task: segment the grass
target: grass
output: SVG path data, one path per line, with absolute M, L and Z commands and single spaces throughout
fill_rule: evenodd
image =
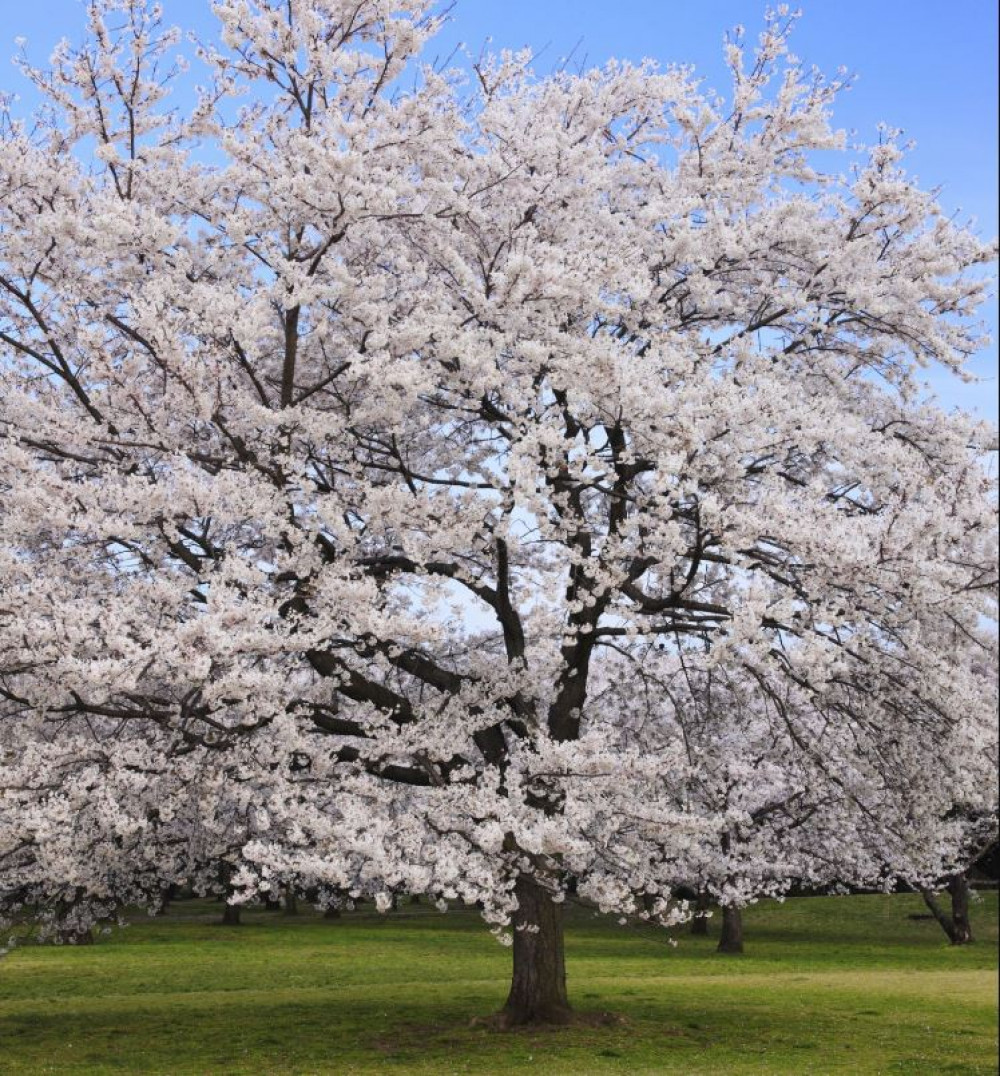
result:
M 271 912 L 245 912 L 243 927 L 216 926 L 220 907 L 204 902 L 179 902 L 168 917 L 141 920 L 89 947 L 24 947 L 0 962 L 0 1073 L 139 1073 L 186 1074 L 521 1073 L 847 1074 L 997 1073 L 997 898 L 992 892 L 973 908 L 977 944 L 953 949 L 935 922 L 908 917 L 925 911 L 918 897 L 902 895 L 798 899 L 759 905 L 746 912 L 747 953 L 740 958 L 714 954 L 714 941 L 677 933 L 678 947 L 667 946 L 664 932 L 620 927 L 578 909 L 572 912 L 566 941 L 571 997 L 578 1009 L 620 1013 L 618 1025 L 500 1033 L 473 1022 L 503 1004 L 509 959 L 470 910 L 440 914 L 426 907 L 406 907 L 384 918 L 361 910 L 331 922 L 307 912 L 293 918 Z

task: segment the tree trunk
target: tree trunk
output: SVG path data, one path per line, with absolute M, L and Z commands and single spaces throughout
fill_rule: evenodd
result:
M 513 972 L 510 992 L 500 1016 L 502 1024 L 507 1027 L 531 1024 L 568 1024 L 573 1016 L 567 999 L 562 917 L 562 905 L 553 901 L 548 891 L 531 877 L 521 875 L 514 890 L 519 905 L 514 915 L 513 956 Z
M 285 889 L 283 899 L 283 911 L 285 915 L 290 916 L 298 915 L 298 910 L 297 896 L 294 890 L 290 887 Z
M 926 905 L 950 941 L 954 945 L 970 944 L 973 940 L 969 915 L 969 892 L 968 881 L 964 874 L 957 874 L 949 880 L 947 887 L 951 897 L 952 911 L 951 916 L 941 907 L 936 895 L 929 889 L 921 889 L 921 894 Z
M 723 906 L 722 911 L 722 929 L 717 951 L 721 953 L 734 954 L 739 954 L 743 952 L 743 929 L 741 908 L 735 906 Z
M 324 919 L 329 920 L 341 919 L 341 913 L 340 909 L 334 906 L 329 906 L 324 913 Z
M 969 887 L 966 875 L 962 873 L 952 877 L 949 882 L 948 889 L 951 896 L 953 933 L 952 943 L 957 945 L 968 944 L 974 941 L 969 914 Z
M 691 934 L 697 936 L 709 936 L 707 913 L 709 909 L 709 894 L 704 891 L 699 891 L 695 903 L 695 911 L 693 919 L 691 921 Z
M 227 901 L 224 910 L 222 920 L 222 925 L 229 926 L 237 926 L 241 924 L 241 906 Z
M 170 884 L 163 888 L 161 892 L 161 902 L 155 912 L 156 916 L 164 916 L 168 914 L 171 902 L 175 896 L 178 887 L 174 884 Z

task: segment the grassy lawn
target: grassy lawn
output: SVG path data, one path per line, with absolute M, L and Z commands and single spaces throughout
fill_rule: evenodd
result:
M 90 947 L 24 947 L 0 962 L 0 1073 L 161 1073 L 165 1074 L 450 1073 L 729 1073 L 996 1073 L 997 899 L 993 892 L 972 907 L 977 944 L 952 949 L 935 922 L 907 918 L 924 910 L 918 896 L 871 896 L 801 899 L 755 907 L 746 913 L 747 953 L 739 958 L 714 954 L 715 939 L 695 939 L 680 931 L 676 949 L 666 945 L 665 933 L 617 926 L 578 909 L 572 913 L 567 942 L 571 997 L 578 1009 L 620 1013 L 618 1025 L 502 1033 L 473 1022 L 503 1004 L 509 958 L 470 910 L 445 914 L 410 905 L 386 917 L 360 911 L 331 922 L 312 914 L 244 913 L 245 925 L 233 929 L 215 925 L 220 907 L 202 902 L 177 903 L 169 917 L 142 920 Z

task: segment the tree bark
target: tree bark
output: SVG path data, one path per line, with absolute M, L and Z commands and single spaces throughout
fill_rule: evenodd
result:
M 949 882 L 948 889 L 951 896 L 953 933 L 952 943 L 956 945 L 968 944 L 974 942 L 969 913 L 969 886 L 967 876 L 963 873 L 952 877 Z
M 298 915 L 298 907 L 297 896 L 294 890 L 290 887 L 285 889 L 283 899 L 283 913 L 287 916 L 293 916 Z
M 562 916 L 562 905 L 553 901 L 548 891 L 530 876 L 518 877 L 515 889 L 518 907 L 514 915 L 513 968 L 511 990 L 500 1016 L 502 1024 L 507 1027 L 534 1024 L 568 1024 L 573 1016 L 567 997 Z
M 969 886 L 965 874 L 958 874 L 949 879 L 947 886 L 951 899 L 952 911 L 950 915 L 942 908 L 935 893 L 928 889 L 921 889 L 921 894 L 926 905 L 952 944 L 959 945 L 972 943 L 973 938 L 969 916 Z
M 224 910 L 222 920 L 222 925 L 229 926 L 237 926 L 241 924 L 241 906 L 227 901 Z
M 178 887 L 174 884 L 169 884 L 162 889 L 161 894 L 161 902 L 155 913 L 157 917 L 167 915 L 172 901 L 176 895 Z
M 340 909 L 334 906 L 329 906 L 324 913 L 324 919 L 329 920 L 341 919 L 341 913 Z
M 722 929 L 717 951 L 721 953 L 734 954 L 743 954 L 743 929 L 741 908 L 734 906 L 723 906 L 722 911 Z
M 695 913 L 691 923 L 691 934 L 697 936 L 708 936 L 709 933 L 707 913 L 709 909 L 709 894 L 704 891 L 699 891 L 695 903 Z

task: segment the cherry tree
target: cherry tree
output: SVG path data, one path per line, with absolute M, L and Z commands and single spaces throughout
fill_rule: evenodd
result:
M 931 740 L 882 741 L 873 766 L 872 744 L 858 741 L 858 728 L 846 727 L 787 683 L 781 695 L 739 665 L 694 668 L 682 654 L 658 651 L 649 643 L 629 654 L 633 674 L 609 685 L 615 724 L 656 752 L 659 744 L 682 740 L 689 761 L 687 782 L 678 792 L 687 810 L 715 823 L 705 828 L 706 842 L 676 859 L 671 887 L 697 893 L 699 914 L 714 900 L 723 909 L 719 951 L 743 951 L 741 908 L 762 897 L 782 897 L 792 886 L 843 891 L 844 886 L 889 890 L 901 884 L 923 890 L 940 878 L 954 879 L 996 836 L 995 730 L 987 723 L 952 723 Z M 986 715 L 995 704 L 996 681 L 979 665 L 968 682 L 979 687 L 978 711 Z M 825 706 L 839 705 L 834 696 Z
M 185 112 L 169 106 L 186 70 L 157 6 L 142 0 L 92 0 L 86 43 L 60 46 L 46 71 L 22 65 L 46 102 L 32 121 L 6 116 L 0 152 L 0 698 L 0 857 L 9 904 L 73 899 L 82 921 L 196 873 L 235 841 L 233 882 L 247 900 L 280 882 L 386 898 L 395 889 L 482 903 L 489 922 L 514 928 L 508 1023 L 570 1020 L 559 908 L 568 886 L 603 909 L 676 921 L 671 888 L 714 860 L 714 877 L 735 876 L 722 845 L 736 815 L 792 799 L 799 779 L 885 821 L 831 847 L 841 857 L 903 809 L 908 776 L 952 743 L 940 786 L 958 802 L 992 756 L 990 692 L 970 670 L 991 660 L 996 610 L 994 489 L 981 464 L 995 431 L 924 400 L 920 371 L 941 366 L 957 375 L 983 341 L 974 320 L 994 250 L 948 216 L 906 175 L 893 131 L 865 151 L 846 150 L 830 119 L 841 81 L 827 81 L 788 54 L 789 17 L 773 12 L 753 49 L 736 33 L 725 44 L 733 85 L 726 97 L 703 90 L 688 69 L 625 64 L 536 77 L 527 53 L 480 58 L 467 76 L 419 62 L 443 15 L 427 0 L 217 0 L 218 40 L 197 50 L 209 72 Z M 784 731 L 736 809 L 690 795 L 715 780 L 719 728 L 667 688 L 666 668 L 699 679 L 718 669 L 753 686 L 755 717 Z M 762 863 L 740 873 L 745 892 L 773 889 L 775 872 Z

